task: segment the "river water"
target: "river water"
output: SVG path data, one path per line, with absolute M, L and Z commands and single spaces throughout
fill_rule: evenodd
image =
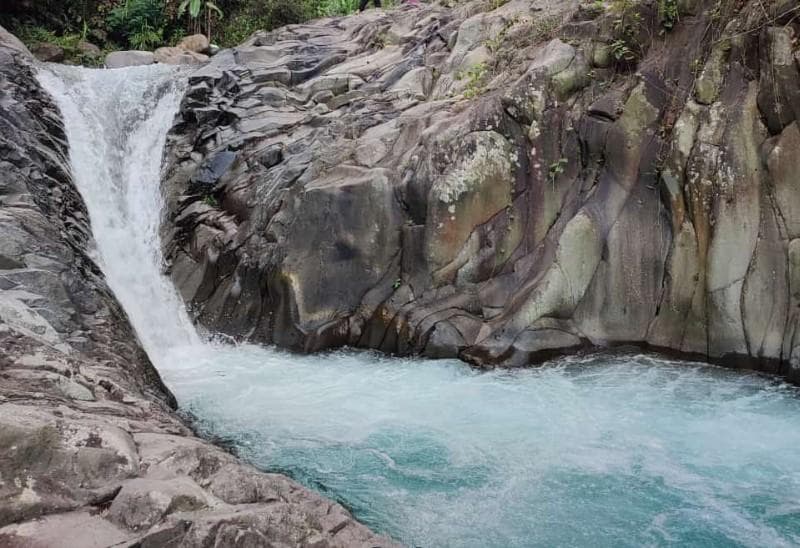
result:
M 170 281 L 164 276 L 158 229 L 163 208 L 160 186 L 161 153 L 186 83 L 173 68 L 155 65 L 112 70 L 51 66 L 40 69 L 39 80 L 54 97 L 64 117 L 75 181 L 89 209 L 95 242 L 94 254 L 150 357 L 185 410 L 193 414 L 200 429 L 234 448 L 240 455 L 263 469 L 280 471 L 348 506 L 362 522 L 409 545 L 430 547 L 625 546 L 791 546 L 800 544 L 800 398 L 796 389 L 770 378 L 638 354 L 601 354 L 557 360 L 542 368 L 517 371 L 478 372 L 459 362 L 390 358 L 367 352 L 342 352 L 305 356 L 249 345 L 220 345 L 199 337 Z

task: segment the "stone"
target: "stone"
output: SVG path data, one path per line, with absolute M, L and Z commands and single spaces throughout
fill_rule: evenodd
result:
M 594 45 L 591 58 L 593 66 L 601 68 L 605 68 L 611 66 L 613 62 L 613 53 L 611 47 L 606 44 L 598 43 Z
M 783 222 L 790 238 L 794 239 L 800 237 L 800 202 L 796 198 L 800 192 L 800 153 L 800 129 L 797 124 L 789 124 L 777 138 L 772 141 L 772 146 L 767 158 L 767 166 L 774 185 L 775 191 L 776 204 Z
M 65 539 L 77 546 L 88 548 L 104 548 L 115 545 L 133 542 L 136 538 L 135 534 L 117 527 L 91 510 L 80 510 L 78 511 L 51 515 L 35 520 L 0 528 L 0 538 L 7 546 L 57 546 L 62 545 Z
M 235 161 L 237 157 L 236 153 L 231 151 L 223 150 L 206 159 L 199 167 L 192 179 L 195 184 L 204 187 L 209 187 L 214 185 L 228 170 Z
M 86 41 L 80 41 L 77 45 L 77 51 L 81 54 L 88 57 L 93 58 L 98 58 L 102 56 L 102 52 L 100 48 L 94 44 Z
M 130 50 L 132 51 L 117 51 L 109 53 L 105 59 L 105 66 L 110 69 L 132 66 L 146 65 L 154 63 L 154 56 L 152 52 Z
M 795 120 L 800 119 L 800 66 L 795 61 L 795 49 L 796 39 L 794 29 L 790 26 L 782 27 L 767 27 L 759 44 L 762 65 L 769 68 L 761 72 L 758 94 L 758 102 L 759 110 L 765 118 L 770 133 L 777 134 L 785 127 Z
M 698 102 L 705 105 L 709 105 L 716 100 L 720 92 L 724 76 L 724 68 L 730 48 L 729 44 L 725 42 L 719 42 L 713 49 L 706 63 L 695 84 L 695 97 Z
M 208 507 L 209 501 L 205 492 L 197 485 L 186 477 L 167 480 L 158 480 L 136 479 L 126 482 L 120 491 L 115 497 L 108 510 L 108 519 L 119 526 L 135 531 L 148 529 L 159 522 L 169 513 L 192 511 Z
M 59 62 L 63 61 L 65 57 L 65 53 L 63 48 L 55 44 L 44 42 L 39 42 L 31 45 L 31 53 L 39 60 L 45 62 Z
M 204 63 L 208 60 L 208 56 L 190 51 L 184 49 L 180 47 L 162 47 L 155 50 L 153 54 L 154 60 L 157 63 L 177 65 L 195 65 Z
M 31 54 L 27 47 L 19 39 L 0 25 L 0 43 L 7 49 L 30 56 Z
M 176 46 L 187 51 L 202 54 L 208 52 L 210 46 L 208 38 L 202 34 L 196 34 L 187 36 L 180 40 Z

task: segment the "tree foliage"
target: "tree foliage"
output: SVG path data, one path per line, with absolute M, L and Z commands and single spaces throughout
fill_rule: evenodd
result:
M 151 49 L 164 45 L 172 45 L 184 35 L 200 32 L 210 36 L 213 41 L 223 46 L 231 46 L 240 43 L 257 30 L 267 30 L 323 16 L 345 15 L 357 10 L 358 0 L 16 0 L 0 14 L 0 24 L 19 35 L 57 38 L 79 34 L 105 49 Z

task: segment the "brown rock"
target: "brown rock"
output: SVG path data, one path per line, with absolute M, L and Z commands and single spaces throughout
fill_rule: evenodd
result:
M 46 62 L 60 62 L 64 60 L 65 56 L 64 49 L 52 43 L 40 42 L 35 44 L 31 47 L 31 51 L 38 60 Z
M 103 55 L 101 49 L 97 46 L 89 42 L 82 41 L 77 44 L 77 50 L 82 54 L 88 57 L 94 58 L 98 58 Z
M 209 49 L 209 40 L 204 34 L 194 34 L 183 38 L 176 46 L 179 48 L 196 53 L 207 53 Z
M 205 63 L 208 59 L 208 56 L 178 47 L 162 47 L 154 50 L 154 59 L 156 63 L 170 64 L 175 65 L 193 65 Z

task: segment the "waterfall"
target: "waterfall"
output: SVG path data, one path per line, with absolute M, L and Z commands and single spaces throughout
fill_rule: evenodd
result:
M 164 205 L 160 189 L 162 153 L 186 82 L 177 69 L 157 65 L 109 71 L 46 65 L 38 77 L 60 106 L 69 142 L 74 181 L 87 204 L 96 245 L 93 253 L 150 357 L 182 405 L 196 416 L 198 430 L 228 439 L 242 456 L 264 469 L 285 471 L 301 482 L 347 504 L 361 521 L 410 545 L 491 548 L 546 546 L 800 546 L 800 392 L 772 379 L 644 356 L 615 355 L 566 359 L 539 370 L 477 372 L 452 359 L 433 362 L 349 352 L 302 356 L 250 345 L 214 345 L 201 342 L 171 281 L 164 276 L 159 231 Z
M 162 366 L 170 353 L 178 348 L 199 347 L 201 341 L 171 281 L 164 276 L 159 231 L 164 205 L 160 187 L 162 158 L 167 132 L 172 125 L 187 81 L 175 67 L 154 65 L 112 70 L 89 69 L 59 65 L 47 65 L 39 70 L 39 81 L 55 100 L 62 114 L 69 143 L 69 153 L 74 181 L 88 209 L 95 245 L 91 252 L 103 271 L 109 285 L 127 313 L 146 351 L 157 367 Z

